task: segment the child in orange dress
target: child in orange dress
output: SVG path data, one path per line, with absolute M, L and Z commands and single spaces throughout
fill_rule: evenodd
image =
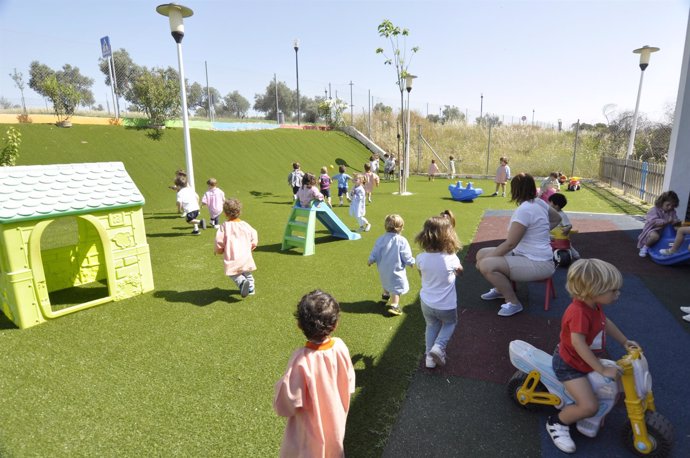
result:
M 355 374 L 348 348 L 341 339 L 330 336 L 338 324 L 340 308 L 338 303 L 330 294 L 316 289 L 302 297 L 296 311 L 297 324 L 307 338 L 305 346 L 295 351 L 290 358 L 286 372 L 276 384 L 273 406 L 277 414 L 288 418 L 280 453 L 280 457 L 344 457 L 343 442 L 351 395 L 355 389 Z

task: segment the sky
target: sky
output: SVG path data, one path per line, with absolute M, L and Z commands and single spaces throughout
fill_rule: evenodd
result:
M 300 95 L 312 97 L 328 95 L 346 100 L 358 115 L 368 110 L 370 98 L 398 110 L 401 102 L 395 72 L 375 50 L 381 46 L 390 56 L 391 44 L 377 33 L 377 27 L 385 18 L 410 31 L 403 48 L 420 47 L 409 61 L 408 72 L 417 75 L 410 97 L 410 106 L 422 115 L 437 114 L 444 105 L 456 106 L 473 121 L 481 112 L 497 115 L 506 123 L 517 122 L 523 115 L 531 122 L 555 125 L 560 118 L 566 127 L 577 120 L 590 123 L 605 122 L 604 106 L 613 106 L 613 114 L 634 110 L 640 80 L 639 57 L 631 51 L 645 45 L 659 47 L 644 75 L 639 112 L 654 121 L 663 121 L 676 102 L 687 29 L 690 0 L 585 0 L 575 1 L 421 0 L 279 1 L 257 0 L 179 0 L 195 13 L 184 21 L 183 60 L 186 80 L 206 86 L 206 67 L 209 85 L 218 89 L 223 96 L 236 90 L 253 104 L 255 94 L 263 94 L 274 76 L 294 90 L 296 83 L 294 39 L 299 39 L 298 63 Z M 34 59 L 56 70 L 68 63 L 95 80 L 92 90 L 97 102 L 106 107 L 110 92 L 98 67 L 101 37 L 108 36 L 113 50 L 125 48 L 138 66 L 178 68 L 176 48 L 167 19 L 156 12 L 157 1 L 137 0 L 0 0 L 0 97 L 20 104 L 20 93 L 9 75 L 16 68 L 28 82 L 29 65 Z M 26 86 L 25 95 L 28 106 L 44 106 L 44 100 Z

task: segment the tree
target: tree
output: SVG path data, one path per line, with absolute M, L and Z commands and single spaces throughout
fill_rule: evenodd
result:
M 346 102 L 340 99 L 334 99 L 330 98 L 328 99 L 322 99 L 319 105 L 319 113 L 330 127 L 344 126 L 343 113 L 347 108 L 348 106 Z
M 272 80 L 267 86 L 264 94 L 255 94 L 254 110 L 265 113 L 265 119 L 276 119 L 276 83 Z M 284 82 L 278 82 L 277 86 L 279 110 L 284 113 L 286 117 L 290 117 L 295 110 L 296 105 L 295 100 L 295 95 Z
M 482 117 L 476 117 L 476 124 L 483 126 L 498 126 L 502 125 L 498 115 L 493 115 L 489 113 L 485 113 Z
M 9 75 L 13 80 L 15 82 L 15 86 L 20 90 L 21 95 L 22 109 L 24 114 L 27 113 L 25 104 L 24 91 L 25 87 L 25 83 L 23 79 L 23 74 L 17 71 L 15 67 L 13 73 Z
M 180 113 L 179 80 L 177 71 L 170 67 L 166 69 L 158 68 L 154 68 L 150 71 L 144 67 L 141 74 L 134 82 L 132 89 L 133 98 L 137 101 L 135 104 L 136 108 L 145 113 L 149 119 L 151 125 L 164 125 L 166 120 L 172 119 Z
M 400 91 L 401 109 L 401 124 L 403 128 L 404 137 L 409 140 L 409 125 L 406 130 L 406 124 L 404 118 L 404 104 L 403 93 L 406 87 L 406 83 L 405 79 L 409 75 L 408 70 L 412 57 L 419 49 L 419 47 L 412 47 L 409 61 L 407 60 L 406 39 L 409 34 L 408 29 L 397 27 L 389 20 L 385 19 L 377 28 L 380 37 L 386 38 L 390 43 L 392 53 L 392 57 L 388 57 L 384 52 L 383 48 L 377 48 L 375 53 L 383 55 L 385 59 L 384 64 L 393 66 L 395 70 L 397 79 L 396 83 Z M 409 169 L 409 151 L 406 146 L 405 151 L 407 157 L 403 158 L 405 171 L 401 176 L 399 193 L 406 192 L 406 181 Z M 400 41 L 401 36 L 403 39 L 403 45 L 401 50 Z
M 445 106 L 442 112 L 443 120 L 444 124 L 445 123 L 465 122 L 465 117 L 464 113 L 462 113 L 458 107 L 454 106 L 445 105 Z
M 441 121 L 441 117 L 439 115 L 429 114 L 426 118 L 429 122 L 437 124 L 438 123 Z
M 13 127 L 9 127 L 6 132 L 6 137 L 3 139 L 5 144 L 0 151 L 0 166 L 15 166 L 19 153 L 19 147 L 21 143 L 21 133 Z
M 136 101 L 132 92 L 134 83 L 141 74 L 143 70 L 143 68 L 135 64 L 125 49 L 120 49 L 112 53 L 113 65 L 113 70 L 115 74 L 116 85 L 114 89 L 117 97 L 123 97 L 132 104 L 137 105 L 139 101 Z M 110 76 L 109 71 L 108 60 L 101 58 L 99 61 L 99 69 L 105 76 L 105 84 L 111 86 Z
M 301 101 L 300 104 L 302 117 L 303 121 L 309 123 L 317 123 L 321 118 L 319 110 L 319 106 L 321 102 L 326 99 L 323 97 L 317 97 L 313 99 L 309 98 L 310 97 L 300 96 Z
M 239 92 L 235 90 L 231 93 L 228 93 L 223 100 L 224 104 L 224 109 L 223 111 L 237 118 L 244 118 L 247 114 L 250 107 L 250 102 L 239 93 Z
M 373 108 L 373 112 L 375 113 L 379 113 L 388 114 L 392 113 L 392 107 L 386 105 L 380 102 L 378 104 L 377 102 Z
M 94 98 L 90 88 L 93 83 L 93 79 L 81 75 L 79 69 L 66 63 L 60 71 L 54 71 L 49 67 L 34 60 L 30 65 L 30 74 L 29 87 L 52 102 L 54 111 L 59 121 L 65 120 L 74 114 L 75 109 L 80 105 L 89 106 L 94 103 Z
M 194 82 L 192 85 L 186 84 L 187 88 L 187 104 L 189 110 L 196 110 L 199 108 L 206 108 L 206 93 L 205 88 L 201 86 L 198 82 Z

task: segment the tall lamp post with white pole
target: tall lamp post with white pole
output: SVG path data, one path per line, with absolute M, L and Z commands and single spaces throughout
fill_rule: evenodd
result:
M 402 186 L 401 193 L 403 194 L 407 193 L 406 183 L 409 176 L 409 170 L 410 156 L 409 151 L 411 123 L 410 120 L 410 93 L 412 89 L 413 80 L 418 76 L 407 74 L 405 77 L 406 88 L 407 92 L 407 114 L 406 127 L 404 130 L 406 136 L 405 140 L 404 155 L 404 170 L 402 174 L 404 178 L 402 182 Z
M 171 33 L 177 45 L 177 54 L 178 58 L 182 112 L 184 138 L 185 156 L 188 180 L 188 184 L 194 189 L 194 176 L 191 145 L 189 131 L 189 126 L 187 108 L 187 101 L 181 43 L 184 36 L 184 31 L 183 18 L 192 16 L 193 12 L 190 8 L 173 3 L 159 5 L 156 9 L 158 13 L 169 18 Z
M 650 57 L 651 53 L 659 51 L 661 49 L 657 47 L 651 47 L 646 45 L 641 48 L 633 50 L 633 53 L 640 54 L 640 60 L 639 64 L 641 71 L 639 84 L 636 103 L 633 118 L 630 135 L 628 147 L 626 155 L 626 160 L 624 168 L 623 181 L 622 185 L 625 192 L 625 183 L 627 168 L 627 162 L 631 156 L 633 151 L 638 117 L 639 106 L 640 102 L 644 73 L 649 64 Z
M 295 51 L 296 67 L 296 84 L 297 106 L 297 124 L 300 125 L 300 119 L 301 115 L 300 108 L 300 103 L 299 82 L 298 59 L 299 42 L 298 38 L 293 41 L 293 46 Z

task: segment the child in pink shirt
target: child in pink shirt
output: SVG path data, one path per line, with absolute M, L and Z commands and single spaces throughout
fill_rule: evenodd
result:
M 435 176 L 440 172 L 439 168 L 437 164 L 436 163 L 435 159 L 432 159 L 429 167 L 428 174 L 428 180 L 430 181 L 434 181 Z
M 316 177 L 310 173 L 306 173 L 303 178 L 301 187 L 298 191 L 296 195 L 300 207 L 309 208 L 313 200 L 324 201 L 324 196 L 316 187 Z
M 253 259 L 252 252 L 256 247 L 258 243 L 257 231 L 246 222 L 239 219 L 243 205 L 239 200 L 232 198 L 224 201 L 223 210 L 228 220 L 218 228 L 215 239 L 215 254 L 223 254 L 225 275 L 229 276 L 238 286 L 242 297 L 255 294 L 254 278 L 251 272 L 256 271 L 256 265 Z
M 380 180 L 377 174 L 372 171 L 371 165 L 367 163 L 368 164 L 364 164 L 365 173 L 364 176 L 364 189 L 369 203 L 373 202 L 372 201 L 372 194 L 374 187 L 378 187 Z
M 329 294 L 316 289 L 301 298 L 295 314 L 299 327 L 308 339 L 305 346 L 295 351 L 290 358 L 286 372 L 276 384 L 273 406 L 277 414 L 288 418 L 280 453 L 280 457 L 344 457 L 343 442 L 351 395 L 355 389 L 355 374 L 348 349 L 341 339 L 329 336 L 337 327 L 340 309 L 337 301 Z
M 225 199 L 225 194 L 221 189 L 217 187 L 217 180 L 214 178 L 209 178 L 207 182 L 208 187 L 207 191 L 202 198 L 202 206 L 206 205 L 209 209 L 210 221 L 214 228 L 219 228 L 219 218 L 223 211 L 223 207 Z

